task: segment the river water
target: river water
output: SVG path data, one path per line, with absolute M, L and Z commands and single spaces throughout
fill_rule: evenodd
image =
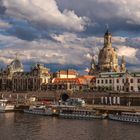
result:
M 140 125 L 138 124 L 131 124 L 122 122 L 118 122 L 106 120 L 94 120 L 90 121 L 84 120 L 73 120 L 61 119 L 54 117 L 39 116 L 35 115 L 20 113 L 1 113 L 0 116 L 0 140 L 140 140 Z

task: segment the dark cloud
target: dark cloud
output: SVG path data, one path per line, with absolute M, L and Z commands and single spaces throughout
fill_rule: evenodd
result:
M 4 14 L 4 13 L 6 9 L 3 5 L 2 2 L 2 0 L 0 0 L 0 14 Z

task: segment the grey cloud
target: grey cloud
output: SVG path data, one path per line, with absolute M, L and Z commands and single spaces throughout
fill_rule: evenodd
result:
M 20 53 L 20 58 L 24 64 L 29 64 L 37 62 L 41 62 L 53 66 L 50 64 L 58 65 L 62 67 L 62 65 L 69 66 L 75 66 L 75 68 L 84 69 L 90 65 L 91 54 L 96 54 L 96 59 L 99 52 L 103 45 L 103 34 L 106 30 L 105 24 L 108 23 L 110 24 L 110 29 L 113 33 L 113 47 L 115 47 L 119 53 L 120 58 L 124 54 L 130 54 L 126 56 L 128 66 L 135 67 L 140 64 L 140 39 L 138 36 L 140 35 L 139 10 L 139 5 L 137 4 L 140 0 L 132 1 L 128 4 L 128 0 L 117 0 L 119 1 L 111 0 L 57 0 L 57 4 L 55 0 L 30 0 L 30 4 L 28 0 L 2 0 L 5 7 L 1 7 L 1 0 L 0 1 L 0 12 L 4 18 L 1 20 L 4 21 L 2 26 L 9 25 L 13 26 L 4 30 L 0 35 L 0 56 L 1 64 L 7 64 L 15 57 L 15 53 Z M 48 1 L 50 2 L 50 5 L 46 5 Z M 87 21 L 88 16 L 91 22 Z M 74 33 L 78 31 L 82 31 L 84 32 Z M 48 19 L 45 17 L 53 17 Z M 88 26 L 86 30 L 85 29 L 86 26 Z M 50 10 L 51 12 L 46 11 Z
M 0 19 L 0 29 L 4 29 L 9 28 L 12 26 L 7 22 L 5 21 Z
M 54 40 L 43 39 L 39 39 L 32 41 L 30 41 L 22 40 L 16 37 L 0 35 L 0 42 L 1 47 L 0 54 L 0 58 L 1 62 L 3 62 L 7 64 L 14 58 L 16 53 L 18 53 L 20 57 L 20 58 L 24 63 L 29 62 L 41 62 L 47 64 L 52 64 L 69 65 L 78 66 L 84 69 L 90 65 L 90 55 L 94 53 L 96 55 L 96 59 L 99 52 L 99 51 L 103 46 L 103 38 L 99 37 L 81 37 L 71 33 L 64 33 L 59 35 L 53 34 L 51 35 Z M 140 63 L 139 62 L 140 58 L 138 54 L 140 53 L 140 49 L 138 48 L 133 47 L 129 46 L 125 46 L 125 44 L 128 44 L 128 39 L 121 37 L 113 37 L 113 45 L 118 51 L 120 57 L 120 59 L 122 55 L 126 55 L 128 65 L 133 65 L 131 64 L 139 65 Z M 133 38 L 130 39 L 133 40 Z
M 110 28 L 113 32 L 124 31 L 129 31 L 133 32 L 133 34 L 138 33 L 140 30 L 140 10 L 139 12 L 140 7 L 138 3 L 140 3 L 140 0 L 131 1 L 125 0 L 57 0 L 58 3 L 62 10 L 66 8 L 73 10 L 75 10 L 76 13 L 81 16 L 81 15 L 86 16 L 90 18 L 94 24 L 95 28 L 93 26 L 89 26 L 87 32 L 90 34 L 101 34 L 105 29 L 105 25 L 107 22 L 110 26 Z
M 88 18 L 83 16 L 81 17 L 76 15 L 74 11 L 72 11 L 65 9 L 61 12 L 59 9 L 55 0 L 29 0 L 31 1 L 25 0 L 2 0 L 3 4 L 4 7 L 6 8 L 5 13 L 6 15 L 11 16 L 15 18 L 24 19 L 35 25 L 39 25 L 40 27 L 44 26 L 45 27 L 53 28 L 57 29 L 58 27 L 62 29 L 66 29 L 72 31 L 83 31 L 88 21 Z

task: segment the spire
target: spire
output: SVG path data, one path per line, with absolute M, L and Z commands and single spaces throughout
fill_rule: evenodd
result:
M 106 24 L 106 30 L 105 35 L 108 36 L 106 35 L 111 35 L 111 33 L 109 31 L 109 24 Z
M 105 35 L 108 35 L 109 33 L 109 26 L 110 25 L 106 24 L 106 31 Z
M 104 39 L 104 47 L 111 47 L 112 45 L 112 36 L 110 32 L 109 31 L 109 26 L 110 25 L 106 24 L 107 31 L 105 32 Z

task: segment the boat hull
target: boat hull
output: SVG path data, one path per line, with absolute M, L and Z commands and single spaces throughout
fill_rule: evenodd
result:
M 59 116 L 60 118 L 73 119 L 82 119 L 87 120 L 100 119 L 104 119 L 105 117 L 106 116 L 98 115 L 100 116 L 92 115 L 86 115 L 72 114 L 66 114 L 60 113 Z
M 120 115 L 115 115 L 109 114 L 108 118 L 111 120 L 125 122 L 136 123 L 140 123 L 140 119 L 138 118 L 129 117 L 125 117 Z
M 0 106 L 0 113 L 8 112 L 13 111 L 14 111 L 15 107 L 14 105 L 8 105 L 4 106 Z
M 25 113 L 37 115 L 39 115 L 52 116 L 53 115 L 52 112 L 47 111 L 49 112 L 41 111 L 30 110 L 26 110 L 25 108 L 24 113 Z

